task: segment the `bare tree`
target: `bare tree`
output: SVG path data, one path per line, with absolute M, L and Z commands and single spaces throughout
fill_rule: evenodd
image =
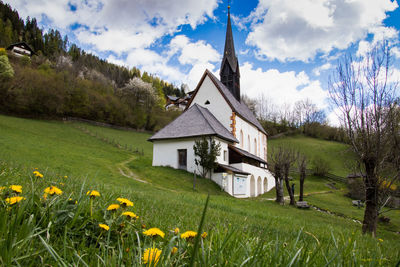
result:
M 287 190 L 290 198 L 290 205 L 295 205 L 295 202 L 294 193 L 291 188 L 289 182 L 289 175 L 290 169 L 293 165 L 295 162 L 297 158 L 296 151 L 293 149 L 289 148 L 285 148 L 284 150 L 283 163 L 284 179 L 286 187 Z
M 365 174 L 364 182 L 366 190 L 366 205 L 362 227 L 363 233 L 371 233 L 374 237 L 376 233 L 379 205 L 379 193 L 381 182 L 379 178 L 383 173 L 385 165 L 391 157 L 393 142 L 392 133 L 394 112 L 398 107 L 396 100 L 397 93 L 397 84 L 390 81 L 390 69 L 391 65 L 390 48 L 386 42 L 376 46 L 362 58 L 355 60 L 349 55 L 340 61 L 329 83 L 329 92 L 333 103 L 342 113 L 342 122 L 352 147 Z M 399 131 L 393 133 L 398 137 Z
M 322 110 L 318 109 L 317 105 L 313 103 L 312 102 L 311 100 L 307 98 L 307 99 L 297 101 L 294 106 L 293 111 L 296 119 L 296 123 L 299 128 L 303 127 L 303 133 L 307 133 L 309 127 L 314 123 L 318 123 L 322 124 L 325 122 L 326 118 L 325 114 Z
M 279 147 L 277 148 L 272 148 L 271 150 L 270 157 L 270 161 L 272 169 L 274 173 L 275 182 L 276 196 L 276 202 L 282 205 L 284 204 L 283 183 L 283 168 L 284 157 L 285 155 L 283 147 Z
M 300 174 L 300 186 L 299 201 L 303 201 L 304 186 L 304 182 L 306 177 L 307 160 L 306 156 L 304 154 L 300 154 L 300 152 L 297 157 L 297 164 L 298 170 Z

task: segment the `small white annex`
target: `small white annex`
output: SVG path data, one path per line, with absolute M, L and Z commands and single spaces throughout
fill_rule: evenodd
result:
M 204 137 L 212 139 L 221 144 L 220 156 L 216 159 L 218 167 L 212 171 L 209 178 L 218 184 L 224 191 L 237 198 L 255 197 L 268 191 L 275 186 L 275 179 L 268 170 L 267 155 L 267 134 L 253 113 L 240 98 L 240 76 L 238 60 L 235 54 L 230 19 L 230 14 L 228 8 L 228 20 L 224 54 L 221 66 L 220 74 L 221 80 L 215 77 L 209 70 L 205 71 L 189 101 L 185 110 L 180 116 L 151 137 L 149 141 L 153 142 L 153 166 L 165 166 L 200 173 L 195 163 L 195 157 L 193 148 L 195 141 Z

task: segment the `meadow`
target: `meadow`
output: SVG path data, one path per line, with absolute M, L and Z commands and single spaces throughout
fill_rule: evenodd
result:
M 151 167 L 152 144 L 146 141 L 150 134 L 118 130 L 78 123 L 30 120 L 0 115 L 0 186 L 4 187 L 1 192 L 0 225 L 0 264 L 8 266 L 16 265 L 25 266 L 49 265 L 73 266 L 149 266 L 155 263 L 159 266 L 183 266 L 187 265 L 214 266 L 384 266 L 395 265 L 400 258 L 399 235 L 380 225 L 377 239 L 361 235 L 361 226 L 352 220 L 313 210 L 301 210 L 288 206 L 280 206 L 264 197 L 243 200 L 231 198 L 208 180 L 197 179 L 196 190 L 192 189 L 193 176 L 186 172 L 159 167 Z M 310 177 L 310 186 L 307 190 L 323 190 L 326 182 Z M 330 205 L 336 199 L 311 199 L 316 195 L 309 198 L 320 205 Z M 44 189 L 54 185 L 63 192 L 44 195 Z M 144 234 L 150 228 L 159 228 L 166 236 Z M 184 238 L 180 235 L 190 230 L 200 233 L 196 238 Z M 133 202 L 133 206 L 124 207 L 116 198 L 124 198 Z M 15 192 L 10 185 L 22 185 L 22 193 Z M 208 193 L 210 197 L 203 223 L 202 217 Z M 11 204 L 10 199 L 16 196 L 22 197 L 19 203 Z M 122 214 L 128 211 L 140 217 L 135 219 Z M 115 211 L 107 210 L 111 204 L 121 204 Z M 92 190 L 99 191 L 100 197 L 89 197 Z M 153 249 L 155 258 L 148 257 L 147 249 Z M 38 171 L 43 177 L 36 177 L 33 171 Z M 202 232 L 208 233 L 204 239 L 199 236 Z M 110 229 L 102 228 L 99 224 L 106 224 Z M 346 205 L 344 200 L 335 205 Z

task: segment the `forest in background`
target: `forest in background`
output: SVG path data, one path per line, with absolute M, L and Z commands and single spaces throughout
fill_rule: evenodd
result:
M 146 72 L 141 73 L 139 69 L 134 67 L 130 69 L 110 63 L 96 56 L 86 52 L 75 44 L 70 44 L 67 35 L 63 37 L 58 30 L 51 29 L 46 32 L 38 27 L 36 18 L 27 17 L 25 22 L 11 6 L 0 1 L 0 112 L 25 116 L 60 118 L 70 116 L 151 131 L 155 131 L 161 128 L 178 115 L 179 111 L 165 111 L 165 95 L 184 96 L 184 84 L 180 88 Z M 35 52 L 33 57 L 18 57 L 6 52 L 5 48 L 14 43 L 25 41 Z

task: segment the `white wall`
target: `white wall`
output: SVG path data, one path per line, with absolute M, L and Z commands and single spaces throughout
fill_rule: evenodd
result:
M 266 155 L 264 152 L 264 147 L 265 149 L 267 144 L 266 141 L 266 135 L 257 128 L 251 124 L 244 120 L 238 116 L 236 116 L 236 136 L 239 141 L 235 146 L 245 150 L 265 160 L 266 160 Z M 258 140 L 257 141 L 257 150 L 255 153 L 254 146 L 254 139 Z M 243 133 L 243 144 L 241 144 L 241 130 Z M 248 136 L 250 136 L 250 151 L 249 147 Z
M 255 184 L 255 194 L 257 197 L 257 193 L 259 190 L 257 187 L 257 183 L 258 177 L 261 177 L 262 182 L 261 185 L 262 187 L 261 192 L 262 194 L 270 190 L 274 187 L 275 187 L 275 180 L 271 173 L 268 170 L 248 164 L 244 163 L 238 163 L 234 164 L 231 164 L 231 166 L 244 171 L 250 173 L 251 175 L 249 175 L 247 180 L 248 182 L 247 187 L 247 191 L 246 196 L 249 197 L 251 196 L 250 188 L 250 180 L 252 174 L 254 176 Z M 267 190 L 264 190 L 264 180 L 267 179 Z
M 208 76 L 206 76 L 202 84 L 197 93 L 192 101 L 190 106 L 197 104 L 208 109 L 221 123 L 225 128 L 231 131 L 231 126 L 230 128 L 231 120 L 232 110 L 217 88 Z M 205 104 L 206 100 L 210 102 L 210 104 Z

